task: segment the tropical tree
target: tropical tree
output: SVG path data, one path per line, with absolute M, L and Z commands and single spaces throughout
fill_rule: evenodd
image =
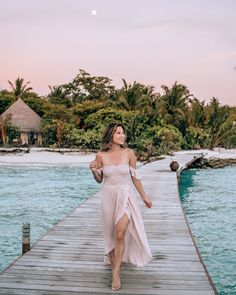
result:
M 73 106 L 72 99 L 69 94 L 69 91 L 65 88 L 66 87 L 62 85 L 50 86 L 49 84 L 50 92 L 47 97 L 48 97 L 49 101 L 50 102 L 54 104 L 59 104 L 64 105 L 68 108 Z
M 14 84 L 10 81 L 8 80 L 9 83 L 11 87 L 16 98 L 21 98 L 19 97 L 25 96 L 23 95 L 31 91 L 32 89 L 32 87 L 28 87 L 29 83 L 30 83 L 29 81 L 24 84 L 24 79 L 22 78 L 17 78 L 14 83 Z
M 159 101 L 160 101 L 160 113 L 161 117 L 165 120 L 167 124 L 171 124 L 175 126 L 183 133 L 184 133 L 187 126 L 187 117 L 188 103 L 192 95 L 190 93 L 188 89 L 185 85 L 181 84 L 177 84 L 177 82 L 175 82 L 170 89 L 168 86 L 162 85 L 161 88 L 162 88 L 164 92 Z
M 210 135 L 209 130 L 205 128 L 195 127 L 189 126 L 186 130 L 185 138 L 186 142 L 186 148 L 190 149 L 203 148 L 209 148 L 210 144 Z
M 67 132 L 68 133 L 72 132 L 73 129 L 76 128 L 76 118 L 73 114 L 71 109 L 69 109 L 62 105 L 48 103 L 48 108 L 44 114 L 42 123 L 43 137 L 46 144 L 47 145 L 53 144 L 57 143 L 57 146 L 60 147 L 66 145 L 68 145 L 67 139 L 69 138 L 68 134 L 64 134 Z
M 79 103 L 78 103 L 72 108 L 73 114 L 77 116 L 77 124 L 79 128 L 86 129 L 85 121 L 87 117 L 91 114 L 93 114 L 102 109 L 104 109 L 110 106 L 111 104 L 112 103 L 108 101 L 104 102 L 99 100 L 84 100 L 83 102 Z
M 141 98 L 140 96 L 140 110 L 142 114 L 145 114 L 151 117 L 155 117 L 159 115 L 159 103 L 160 93 L 155 92 L 155 88 L 152 86 L 146 85 L 148 86 L 143 86 Z
M 106 77 L 100 76 L 92 76 L 84 70 L 80 69 L 78 74 L 73 80 L 73 81 L 67 84 L 63 85 L 63 86 L 68 92 L 74 104 L 79 103 L 85 100 L 106 100 L 110 98 L 114 95 L 115 89 L 115 87 L 111 84 L 112 80 Z
M 56 119 L 52 121 L 56 124 L 57 135 L 58 145 L 59 149 L 61 147 L 62 139 L 63 131 L 65 124 L 65 122 L 61 119 Z
M 184 143 L 184 139 L 180 131 L 175 126 L 171 125 L 165 125 L 163 126 L 155 126 L 151 128 L 149 128 L 150 132 L 153 136 L 153 144 L 157 149 L 163 153 L 167 153 L 174 150 L 180 150 Z
M 132 84 L 127 84 L 127 83 L 124 78 L 123 80 L 122 78 L 124 86 L 119 90 L 118 90 L 115 103 L 116 107 L 130 111 L 140 110 L 141 96 L 142 98 L 144 87 L 142 84 L 135 82 Z
M 223 141 L 227 141 L 227 137 L 232 136 L 232 133 L 234 133 L 235 128 L 232 121 L 230 119 L 230 108 L 227 106 L 221 106 L 218 99 L 213 97 L 211 100 L 209 105 L 207 109 L 208 113 L 208 126 L 210 133 L 210 149 L 212 149 L 219 144 L 223 143 Z
M 2 114 L 11 104 L 15 102 L 16 99 L 14 95 L 10 92 L 6 90 L 1 90 L 0 93 L 0 114 Z
M 193 127 L 197 127 L 201 128 L 205 127 L 206 123 L 206 117 L 205 102 L 201 102 L 196 98 L 194 98 L 190 100 L 189 111 L 187 114 L 189 126 Z

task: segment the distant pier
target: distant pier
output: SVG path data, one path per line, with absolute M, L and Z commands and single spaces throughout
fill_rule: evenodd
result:
M 103 264 L 103 243 L 100 219 L 100 199 L 95 195 L 87 200 L 57 224 L 31 248 L 31 250 L 18 258 L 4 271 L 0 275 L 0 294 L 9 295 L 47 295 L 106 294 L 147 295 L 151 294 L 160 295 L 203 295 L 218 294 L 204 264 L 190 230 L 179 197 L 177 173 L 170 170 L 169 165 L 171 160 L 168 158 L 147 164 L 139 168 L 145 190 L 152 200 L 154 205 L 152 209 L 145 208 L 140 198 L 139 201 L 151 251 L 154 257 L 153 261 L 143 268 L 125 264 L 122 265 L 122 289 L 115 292 L 111 290 L 111 267 Z M 177 155 L 171 158 L 180 164 L 179 172 L 185 169 L 189 163 L 197 159 L 200 154 L 187 154 Z

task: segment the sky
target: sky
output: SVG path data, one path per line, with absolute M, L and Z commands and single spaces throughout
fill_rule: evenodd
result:
M 161 85 L 172 86 L 176 81 L 186 85 L 192 94 L 200 100 L 208 102 L 213 97 L 219 98 L 221 104 L 236 105 L 236 0 L 78 0 L 0 0 L 0 89 L 10 89 L 8 80 L 13 81 L 19 77 L 29 82 L 34 91 L 40 95 L 45 95 L 50 92 L 48 85 L 58 85 L 71 82 L 81 68 L 94 76 L 105 76 L 111 78 L 115 87 L 121 87 L 123 78 L 129 83 L 138 82 L 154 86 L 161 93 Z

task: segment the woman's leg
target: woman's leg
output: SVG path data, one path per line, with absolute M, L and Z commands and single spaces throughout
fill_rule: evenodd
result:
M 115 254 L 113 268 L 112 288 L 115 289 L 119 289 L 120 287 L 120 268 L 124 251 L 125 247 L 125 234 L 129 223 L 129 219 L 126 213 L 120 219 L 117 224 L 115 228 L 115 235 L 116 239 L 115 250 Z
M 115 260 L 115 249 L 114 247 L 110 253 L 109 252 L 110 259 L 112 270 L 113 271 Z

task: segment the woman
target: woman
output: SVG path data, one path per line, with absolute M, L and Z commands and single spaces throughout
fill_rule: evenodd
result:
M 122 124 L 113 123 L 108 125 L 102 137 L 102 149 L 96 155 L 95 160 L 90 163 L 90 168 L 96 181 L 100 183 L 104 180 L 103 185 L 100 191 L 101 199 L 101 208 L 103 229 L 105 249 L 105 254 L 104 263 L 111 263 L 112 269 L 112 290 L 117 290 L 121 288 L 120 275 L 120 268 L 122 261 L 139 266 L 143 266 L 151 260 L 152 256 L 149 248 L 141 214 L 137 203 L 133 183 L 147 208 L 152 208 L 152 203 L 146 194 L 141 183 L 140 178 L 136 170 L 136 158 L 133 150 L 125 147 L 125 138 L 126 140 L 125 130 Z

